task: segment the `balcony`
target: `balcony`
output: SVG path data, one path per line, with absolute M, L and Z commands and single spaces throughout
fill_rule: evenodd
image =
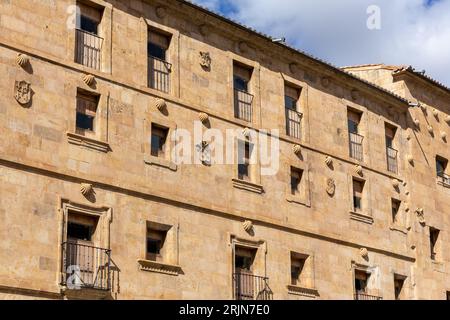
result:
M 397 158 L 398 151 L 392 148 L 388 147 L 387 147 L 386 151 L 387 155 L 387 167 L 388 171 L 389 171 L 396 174 L 398 173 L 398 169 Z
M 358 134 L 350 132 L 349 135 L 349 143 L 350 157 L 359 161 L 363 161 L 363 139 L 364 137 Z
M 61 284 L 65 286 L 69 289 L 73 289 L 77 290 L 84 289 L 93 289 L 109 291 L 111 287 L 111 250 L 77 243 L 66 242 L 62 244 L 62 279 Z
M 354 296 L 354 300 L 382 300 L 382 297 L 377 296 L 369 295 L 365 293 L 355 293 Z
M 101 68 L 101 63 L 102 47 L 104 39 L 95 34 L 84 31 L 85 30 L 76 29 L 76 43 L 75 62 L 83 65 L 93 69 L 100 70 Z
M 233 286 L 234 296 L 235 300 L 273 300 L 273 293 L 268 285 L 268 278 L 245 273 L 234 273 L 233 276 Z
M 235 89 L 234 92 L 234 98 L 235 116 L 236 118 L 249 122 L 253 121 L 252 120 L 252 107 L 253 95 L 252 95 L 247 92 L 241 90 Z
M 445 187 L 450 187 L 450 176 L 442 172 L 438 172 L 437 179 L 439 184 L 440 184 Z
M 148 83 L 149 87 L 162 92 L 169 93 L 170 89 L 170 74 L 172 70 L 172 65 L 165 61 L 155 57 L 149 56 L 148 61 Z
M 287 108 L 285 108 L 286 112 L 286 125 L 287 135 L 288 135 L 294 138 L 299 139 L 301 138 L 301 122 L 303 115 L 303 114 L 294 110 Z

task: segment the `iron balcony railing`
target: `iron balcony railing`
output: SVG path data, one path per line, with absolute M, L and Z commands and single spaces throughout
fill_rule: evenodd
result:
M 350 157 L 355 159 L 359 161 L 363 161 L 363 139 L 364 137 L 358 134 L 350 132 L 349 135 L 349 141 Z
M 252 120 L 252 109 L 253 95 L 252 95 L 247 92 L 238 89 L 234 89 L 234 98 L 235 116 L 236 118 L 249 122 L 253 121 Z
M 72 242 L 64 242 L 62 245 L 62 285 L 66 286 L 69 289 L 80 289 L 87 288 L 110 291 L 111 285 L 111 250 Z
M 295 110 L 290 109 L 285 107 L 286 111 L 286 134 L 290 136 L 299 139 L 301 138 L 301 122 L 303 115 L 303 114 Z
M 268 285 L 268 278 L 245 273 L 234 273 L 233 276 L 234 296 L 235 300 L 273 300 L 273 293 Z
M 377 296 L 369 295 L 365 293 L 355 293 L 354 296 L 354 300 L 382 300 L 382 297 Z
M 387 167 L 388 171 L 398 174 L 398 168 L 397 157 L 398 151 L 390 147 L 387 147 L 386 151 L 387 155 Z
M 85 30 L 76 29 L 76 53 L 75 62 L 100 71 L 101 65 L 101 58 L 102 52 L 103 38 L 102 38 L 95 34 L 84 31 Z
M 438 182 L 444 186 L 449 187 L 450 187 L 450 176 L 442 172 L 440 172 L 437 174 Z
M 170 88 L 170 74 L 172 70 L 172 65 L 165 61 L 155 57 L 149 55 L 148 62 L 148 81 L 149 87 L 169 94 Z

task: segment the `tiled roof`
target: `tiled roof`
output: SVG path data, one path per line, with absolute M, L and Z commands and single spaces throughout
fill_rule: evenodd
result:
M 406 72 L 409 72 L 433 84 L 450 93 L 450 88 L 433 78 L 427 75 L 426 75 L 424 71 L 418 71 L 414 68 L 411 66 L 403 66 L 405 67 L 401 67 L 396 70 L 394 70 L 393 74 L 398 74 Z
M 391 96 L 404 103 L 409 104 L 408 100 L 384 88 L 359 77 L 348 72 L 328 62 L 287 44 L 278 42 L 274 43 L 273 40 L 274 38 L 266 34 L 260 32 L 237 21 L 231 19 L 217 12 L 211 10 L 207 8 L 187 0 L 177 0 L 180 2 L 190 6 L 195 9 L 200 10 L 210 15 L 254 34 L 270 42 L 283 47 L 302 55 L 310 59 L 320 63 L 332 69 L 337 72 L 346 76 L 357 80 L 375 89 Z

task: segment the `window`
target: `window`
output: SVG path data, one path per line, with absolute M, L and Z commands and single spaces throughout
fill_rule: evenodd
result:
M 95 94 L 89 93 L 78 89 L 77 97 L 76 124 L 76 133 L 83 135 L 87 133 L 93 133 L 95 130 L 95 121 L 99 100 L 99 96 Z
M 361 211 L 362 209 L 362 200 L 364 184 L 364 181 L 353 179 L 353 205 L 354 211 Z
M 286 123 L 286 130 L 287 130 L 286 134 L 295 138 L 299 139 L 301 135 L 301 125 L 302 113 L 298 112 L 298 107 L 297 105 L 300 94 L 300 89 L 287 85 L 285 85 L 285 101 Z
M 348 109 L 348 123 L 349 139 L 349 143 L 350 157 L 351 157 L 359 161 L 363 161 L 363 137 L 360 133 L 359 126 L 361 118 L 361 113 Z
M 447 291 L 446 294 L 446 300 L 450 300 L 450 291 Z
M 355 290 L 357 294 L 360 293 L 367 293 L 367 289 L 368 281 L 370 276 L 367 272 L 358 270 L 355 270 Z
M 394 141 L 396 132 L 396 128 L 395 127 L 388 124 L 385 124 L 385 135 L 386 147 L 387 163 L 387 167 L 388 171 L 395 173 L 399 172 L 398 171 L 397 164 L 397 155 L 398 151 L 394 148 Z
M 243 180 L 251 180 L 250 163 L 251 155 L 253 147 L 248 141 L 239 141 L 238 144 L 238 179 Z
M 293 195 L 297 195 L 301 194 L 300 185 L 302 177 L 303 171 L 299 169 L 292 167 L 291 168 L 291 194 Z
M 435 228 L 431 227 L 429 228 L 430 238 L 430 247 L 431 259 L 436 261 L 439 256 L 439 247 L 438 245 L 440 230 L 439 230 Z
M 253 271 L 253 264 L 256 253 L 256 249 L 240 247 L 236 247 L 235 252 L 235 272 L 238 273 L 252 273 Z
M 78 63 L 97 70 L 101 69 L 101 58 L 103 39 L 99 35 L 101 21 L 103 13 L 100 9 L 87 5 L 83 3 L 77 2 L 77 6 L 79 7 L 79 15 L 77 18 L 76 39 L 75 60 Z
M 165 147 L 169 129 L 155 124 L 152 124 L 151 131 L 151 155 L 155 157 L 164 157 L 165 155 Z
M 235 102 L 234 101 L 235 113 L 235 117 L 239 119 L 244 120 L 249 122 L 252 121 L 252 106 L 253 96 L 249 92 L 249 84 L 251 79 L 252 73 L 252 69 L 237 63 L 234 63 L 233 74 L 233 82 Z
M 395 300 L 401 300 L 402 296 L 405 279 L 405 278 L 406 277 L 395 274 L 394 277 L 394 288 Z
M 392 221 L 395 225 L 396 224 L 399 222 L 398 219 L 399 210 L 401 203 L 400 201 L 395 199 L 391 199 L 392 217 Z
M 92 239 L 93 227 L 90 225 L 86 225 L 78 223 L 72 222 L 68 222 L 67 231 L 67 237 L 72 240 L 74 239 L 86 241 L 91 241 Z
M 147 230 L 146 251 L 146 259 L 154 261 L 161 260 L 162 258 L 162 251 L 164 244 L 166 238 L 167 232 L 166 230 L 161 230 L 149 227 Z
M 450 187 L 450 178 L 446 173 L 447 168 L 448 160 L 442 157 L 438 156 L 436 156 L 436 172 L 438 180 L 438 184 L 439 183 L 445 186 Z
M 168 93 L 170 90 L 170 75 L 172 66 L 167 60 L 167 52 L 170 46 L 171 36 L 158 32 L 154 30 L 150 30 L 148 34 L 148 49 L 147 47 L 149 60 L 148 59 L 149 69 L 148 75 L 149 86 L 154 89 L 164 92 Z

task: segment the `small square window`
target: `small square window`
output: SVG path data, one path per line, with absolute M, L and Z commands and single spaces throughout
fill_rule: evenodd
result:
M 313 277 L 313 269 L 312 258 L 308 255 L 298 253 L 294 252 L 291 252 L 291 282 L 290 284 L 294 286 L 298 286 L 306 288 L 314 288 Z
M 151 155 L 155 157 L 163 157 L 165 154 L 165 147 L 168 135 L 169 129 L 164 127 L 153 124 L 152 123 L 151 132 Z
M 153 261 L 160 260 L 161 257 L 162 259 L 162 251 L 165 241 L 167 233 L 167 231 L 163 230 L 154 229 L 148 228 L 147 232 L 146 251 L 147 256 L 147 260 L 155 260 Z
M 77 96 L 76 119 L 76 133 L 84 135 L 87 132 L 95 132 L 95 121 L 99 100 L 99 95 L 93 94 L 79 90 Z

